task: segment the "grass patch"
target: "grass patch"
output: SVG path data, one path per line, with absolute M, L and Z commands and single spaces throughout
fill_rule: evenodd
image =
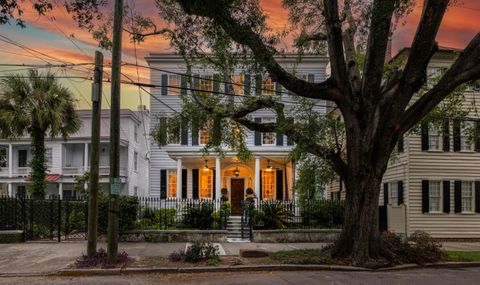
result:
M 445 261 L 462 262 L 467 262 L 480 261 L 480 252 L 476 252 L 456 251 L 447 251 L 446 254 Z
M 269 253 L 269 258 L 277 262 L 285 264 L 328 264 L 332 263 L 332 259 L 328 254 L 323 251 L 319 249 L 299 249 L 297 250 L 280 251 L 272 253 Z

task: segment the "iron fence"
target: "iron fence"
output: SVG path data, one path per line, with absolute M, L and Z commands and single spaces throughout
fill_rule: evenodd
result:
M 339 200 L 314 200 L 294 201 L 272 200 L 265 201 L 251 200 L 245 200 L 242 204 L 242 235 L 252 235 L 251 231 L 255 229 L 309 229 L 342 228 L 344 220 L 344 202 Z

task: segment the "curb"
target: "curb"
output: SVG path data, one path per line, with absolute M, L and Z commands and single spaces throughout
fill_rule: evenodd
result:
M 420 265 L 416 264 L 405 264 L 387 268 L 371 269 L 362 267 L 358 267 L 337 265 L 307 265 L 285 264 L 257 265 L 218 266 L 214 267 L 201 266 L 197 267 L 167 267 L 145 268 L 133 268 L 97 269 L 64 269 L 57 271 L 50 272 L 24 273 L 0 273 L 0 277 L 29 277 L 52 276 L 67 276 L 71 277 L 88 276 L 107 276 L 129 274 L 137 274 L 160 273 L 172 274 L 183 273 L 205 273 L 228 272 L 248 272 L 271 271 L 331 271 L 354 272 L 381 272 L 398 271 L 425 268 L 436 268 L 451 269 L 475 267 L 480 267 L 480 262 L 442 262 L 438 263 L 432 263 Z

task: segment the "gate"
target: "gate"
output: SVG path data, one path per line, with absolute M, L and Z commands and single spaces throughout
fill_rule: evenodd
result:
M 28 197 L 0 197 L 0 230 L 23 230 L 24 240 L 52 240 L 60 242 L 66 240 L 85 240 L 87 236 L 88 203 L 84 199 L 76 200 L 63 200 L 53 197 L 49 199 L 35 199 Z

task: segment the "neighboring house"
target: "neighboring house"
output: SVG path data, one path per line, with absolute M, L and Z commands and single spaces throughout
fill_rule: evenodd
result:
M 253 152 L 253 157 L 250 161 L 242 162 L 236 157 L 236 152 L 227 150 L 222 158 L 216 152 L 204 157 L 202 150 L 209 139 L 208 129 L 201 127 L 197 130 L 183 129 L 178 143 L 165 146 L 161 148 L 153 141 L 151 147 L 150 190 L 149 195 L 163 198 L 220 199 L 221 189 L 226 187 L 232 206 L 232 212 L 237 215 L 241 209 L 241 203 L 245 198 L 246 188 L 252 188 L 258 198 L 265 200 L 282 199 L 293 199 L 294 166 L 288 157 L 293 145 L 286 136 L 273 133 L 246 132 L 248 148 Z M 186 73 L 186 68 L 183 60 L 179 55 L 154 53 L 145 58 L 151 68 L 151 83 L 165 86 L 166 87 L 152 89 L 151 107 L 152 129 L 156 127 L 159 117 L 167 118 L 183 107 L 179 93 L 189 94 L 183 87 L 187 87 L 186 77 L 169 72 Z M 233 82 L 240 84 L 232 86 L 236 95 L 249 96 L 260 93 L 271 96 L 281 96 L 282 100 L 293 102 L 287 90 L 271 80 L 268 76 L 247 73 L 238 69 L 232 76 Z M 307 55 L 302 58 L 301 62 L 297 62 L 297 55 L 289 54 L 277 60 L 289 71 L 295 70 L 298 77 L 313 82 L 321 82 L 326 78 L 327 58 Z M 199 76 L 198 82 L 201 90 L 224 91 L 224 83 L 212 81 L 215 76 L 215 70 L 199 68 L 192 71 Z M 260 110 L 250 115 L 258 122 L 275 121 L 275 114 L 268 110 Z M 318 111 L 325 113 L 325 101 L 319 101 Z M 236 101 L 242 99 L 237 96 Z
M 409 235 L 418 230 L 426 231 L 436 238 L 480 238 L 480 137 L 475 135 L 480 133 L 480 115 L 477 111 L 480 106 L 480 88 L 471 85 L 464 93 L 465 99 L 462 108 L 469 111 L 466 120 L 444 120 L 441 130 L 431 125 L 422 125 L 420 133 L 413 133 L 403 138 L 397 146 L 397 153 L 393 154 L 388 168 L 383 179 L 383 188 L 381 192 L 379 204 L 387 206 L 386 219 L 390 231 Z M 433 57 L 427 71 L 432 74 L 443 68 L 447 68 L 453 63 L 456 50 L 442 48 Z M 345 195 L 344 186 L 336 181 L 330 185 L 328 197 L 334 199 L 344 199 Z M 408 48 L 400 51 L 396 58 L 408 53 Z
M 46 178 L 48 185 L 48 196 L 59 196 L 63 198 L 70 198 L 79 195 L 74 191 L 75 177 L 83 175 L 90 168 L 91 134 L 91 110 L 78 110 L 77 113 L 81 119 L 82 123 L 80 130 L 71 136 L 65 142 L 62 138 L 46 139 L 46 154 L 48 170 Z M 147 149 L 149 144 L 144 130 L 149 131 L 149 112 L 145 109 L 138 111 L 133 111 L 122 109 L 120 115 L 121 119 L 120 124 L 121 128 L 120 139 L 120 173 L 122 184 L 122 195 L 143 195 L 148 192 L 148 181 L 149 165 Z M 12 140 L 0 140 L 0 194 L 13 196 L 27 194 L 27 187 L 30 182 L 30 171 L 29 162 L 32 157 L 30 138 L 25 137 Z M 109 191 L 109 154 L 110 110 L 102 110 L 101 127 L 100 163 L 100 185 L 105 191 Z

